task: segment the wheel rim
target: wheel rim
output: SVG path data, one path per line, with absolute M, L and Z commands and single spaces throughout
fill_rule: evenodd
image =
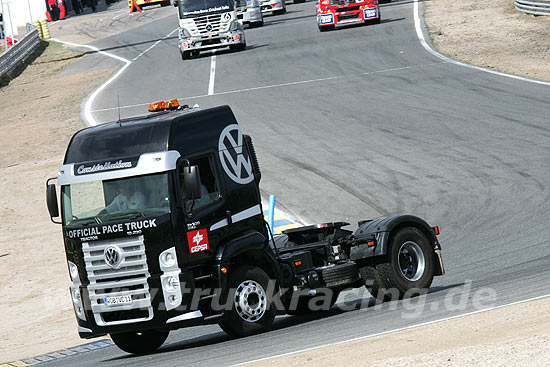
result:
M 234 298 L 234 302 L 235 308 L 239 316 L 244 320 L 248 322 L 257 322 L 264 314 L 267 307 L 267 298 L 263 287 L 258 283 L 252 280 L 245 280 L 237 287 Z
M 420 246 L 416 243 L 412 241 L 408 241 L 403 243 L 399 249 L 398 256 L 398 263 L 401 273 L 403 277 L 410 281 L 417 281 L 421 278 L 424 273 L 426 263 L 424 255 Z

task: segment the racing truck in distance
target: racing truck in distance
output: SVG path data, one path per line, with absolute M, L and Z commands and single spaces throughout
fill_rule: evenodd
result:
M 330 309 L 341 290 L 364 286 L 379 300 L 402 298 L 425 292 L 435 276 L 444 274 L 438 226 L 432 227 L 419 217 L 404 215 L 361 221 L 355 231 L 347 230 L 345 222 L 324 223 L 286 230 L 282 235 L 272 236 L 264 218 L 260 188 L 261 172 L 251 137 L 243 134 L 230 107 L 186 108 L 173 101 L 150 104 L 150 114 L 83 129 L 72 136 L 57 177 L 46 182 L 46 201 L 52 221 L 61 224 L 70 282 L 70 293 L 81 338 L 92 338 L 109 334 L 116 345 L 128 353 L 151 353 L 163 344 L 172 329 L 216 323 L 231 336 L 241 337 L 270 330 L 276 314 L 296 314 Z M 58 204 L 57 185 L 60 189 L 61 212 Z
M 246 49 L 246 43 L 244 31 L 241 23 L 238 19 L 237 12 L 233 0 L 174 0 L 174 6 L 178 8 L 179 28 L 179 49 L 183 60 L 198 56 L 201 51 L 209 50 L 218 48 L 229 47 L 231 50 L 242 51 Z
M 260 27 L 264 25 L 263 16 L 261 10 L 260 4 L 260 0 L 235 0 L 235 7 L 237 10 L 237 14 L 238 18 L 243 24 L 247 24 L 251 27 Z
M 318 27 L 321 32 L 332 30 L 338 25 L 342 25 L 362 23 L 372 23 L 379 24 L 381 19 L 378 0 L 319 0 L 316 4 L 316 10 Z
M 261 5 L 261 10 L 263 14 L 270 13 L 273 15 L 281 15 L 286 13 L 286 0 L 262 0 Z

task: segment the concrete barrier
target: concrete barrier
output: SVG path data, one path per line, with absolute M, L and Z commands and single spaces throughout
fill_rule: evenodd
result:
M 13 46 L 10 47 L 0 55 L 0 78 L 9 73 L 18 65 L 29 57 L 39 44 L 40 42 L 38 30 L 34 25 L 27 25 L 28 32 Z

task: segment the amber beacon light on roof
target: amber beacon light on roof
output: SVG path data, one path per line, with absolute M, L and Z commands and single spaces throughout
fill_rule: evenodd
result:
M 188 107 L 187 105 L 181 106 L 180 105 L 177 99 L 171 99 L 173 100 L 165 101 L 160 101 L 149 104 L 148 111 L 151 112 L 155 112 L 167 110 L 175 110 Z

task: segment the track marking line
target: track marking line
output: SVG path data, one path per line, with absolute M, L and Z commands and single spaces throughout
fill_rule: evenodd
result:
M 215 74 L 216 62 L 216 57 L 215 50 L 213 50 L 213 54 L 211 58 L 210 76 L 208 90 L 208 95 L 214 95 Z
M 413 11 L 415 27 L 417 35 L 421 44 L 428 52 L 437 57 L 449 63 L 489 73 L 522 81 L 539 84 L 541 85 L 550 86 L 550 82 L 547 82 L 528 78 L 500 72 L 470 64 L 458 61 L 448 57 L 440 53 L 427 43 L 422 30 L 420 18 L 419 13 L 419 0 L 414 0 L 414 4 Z
M 99 123 L 93 117 L 91 109 L 93 102 L 97 96 L 102 91 L 117 78 L 122 74 L 131 63 L 131 61 L 121 57 L 101 50 L 96 47 L 88 45 L 82 45 L 53 38 L 50 40 L 61 43 L 75 47 L 87 48 L 92 50 L 98 53 L 115 59 L 121 61 L 126 64 L 120 69 L 110 78 L 95 90 L 87 99 L 85 103 L 84 110 L 84 115 L 85 121 L 88 126 L 95 126 Z
M 528 299 L 514 302 L 481 310 L 474 311 L 462 314 L 430 321 L 401 328 L 381 332 L 369 335 L 349 339 L 342 341 L 326 344 L 314 347 L 306 348 L 301 350 L 280 354 L 249 361 L 239 363 L 231 366 L 239 366 L 268 360 L 281 357 L 288 356 L 333 346 L 364 340 L 397 332 L 403 331 L 446 321 L 460 318 L 506 307 L 542 299 L 550 297 L 550 294 L 536 297 Z
M 173 30 L 168 34 L 161 39 L 157 41 L 151 46 L 144 51 L 139 54 L 139 55 L 132 59 L 132 61 L 135 61 L 148 52 L 156 46 L 161 42 L 165 40 L 178 30 L 180 28 L 177 28 Z
M 448 62 L 435 62 L 437 63 L 432 63 L 409 66 L 387 69 L 366 72 L 354 74 L 349 74 L 337 76 L 290 82 L 264 86 L 246 88 L 209 94 L 191 96 L 189 97 L 179 97 L 180 100 L 185 100 L 209 97 L 210 96 L 217 96 L 268 89 L 284 87 L 312 83 L 343 79 L 376 74 L 398 71 L 443 64 Z M 147 106 L 151 102 L 137 104 L 124 106 L 120 106 L 121 109 Z M 113 110 L 117 110 L 118 107 L 112 107 L 110 108 L 98 109 L 92 112 L 100 112 Z

